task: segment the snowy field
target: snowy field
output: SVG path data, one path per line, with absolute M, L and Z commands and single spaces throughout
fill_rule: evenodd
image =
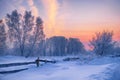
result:
M 12 67 L 4 68 L 0 68 L 0 71 L 19 69 L 25 68 L 29 68 L 30 69 L 26 70 L 20 72 L 8 74 L 0 74 L 0 80 L 110 80 L 111 75 L 113 71 L 119 63 L 120 59 L 111 58 L 107 57 L 103 57 L 105 58 L 97 58 L 87 62 L 88 63 L 82 64 L 84 63 L 80 61 L 82 60 L 72 61 L 62 61 L 62 57 L 61 59 L 60 57 L 58 62 L 54 64 L 50 63 L 41 63 L 41 66 L 37 68 L 35 64 L 31 65 L 24 66 Z M 37 58 L 26 58 L 28 59 L 21 57 L 5 56 L 0 58 L 0 64 L 4 63 L 19 62 L 29 61 L 33 61 Z

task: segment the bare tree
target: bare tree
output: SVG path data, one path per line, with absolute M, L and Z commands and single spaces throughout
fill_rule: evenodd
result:
M 21 34 L 22 36 L 21 31 L 22 33 L 20 26 L 22 25 L 20 24 L 21 18 L 20 20 L 21 15 L 16 11 L 18 10 L 14 10 L 11 14 L 7 14 L 6 24 L 8 25 L 9 30 L 8 31 L 9 37 L 11 41 L 17 41 L 19 44 L 20 49 L 21 53 L 22 57 L 23 56 L 22 43 L 22 38 Z
M 97 55 L 102 55 L 100 56 L 110 54 L 113 52 L 115 42 L 114 42 L 112 38 L 113 36 L 113 32 L 103 31 L 101 34 L 100 32 L 95 34 L 97 35 L 91 39 L 93 40 L 90 41 L 90 46 L 92 46 L 93 50 Z
M 20 50 L 21 56 L 28 56 L 32 54 L 33 48 L 35 47 L 36 43 L 41 41 L 45 37 L 43 31 L 43 22 L 40 17 L 36 18 L 36 22 L 34 22 L 35 20 L 34 16 L 32 15 L 31 11 L 26 11 L 24 15 L 23 15 L 17 12 L 19 11 L 15 10 L 10 14 L 7 14 L 6 21 L 6 22 L 8 26 L 9 38 L 10 36 L 11 41 L 16 42 L 18 43 Z M 25 53 L 25 49 L 30 50 L 28 51 L 27 55 L 23 54 Z M 28 43 L 29 45 L 29 49 L 28 48 Z
M 5 26 L 2 21 L 1 19 L 0 21 L 0 55 L 3 55 L 6 48 L 6 35 Z
M 33 35 L 31 37 L 31 42 L 30 40 L 31 44 L 31 47 L 30 47 L 28 55 L 26 57 L 30 56 L 33 52 L 34 48 L 34 46 L 39 46 L 39 43 L 43 41 L 45 37 L 43 30 L 43 22 L 41 18 L 39 17 L 37 17 L 36 20 L 36 26 L 34 28 Z
M 20 13 L 19 14 L 17 10 L 13 10 L 11 14 L 7 14 L 6 21 L 6 22 L 8 26 L 9 31 L 8 29 L 10 39 L 13 41 L 17 41 L 19 45 L 21 54 L 22 57 L 24 54 L 25 44 L 28 40 L 30 35 L 30 33 L 32 30 L 34 18 L 31 14 L 31 12 L 26 11 L 24 16 L 23 17 Z

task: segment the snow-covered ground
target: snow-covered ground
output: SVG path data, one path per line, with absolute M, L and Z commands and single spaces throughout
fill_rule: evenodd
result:
M 7 74 L 0 74 L 0 80 L 108 80 L 111 76 L 111 71 L 113 71 L 115 67 L 119 64 L 119 59 L 105 57 L 103 58 L 97 58 L 87 62 L 86 64 L 81 64 L 80 60 L 74 61 L 70 61 L 66 62 L 62 61 L 62 60 L 58 62 L 54 64 L 49 63 L 45 64 L 42 63 L 40 67 L 36 67 L 36 65 L 32 64 L 34 65 L 23 66 L 17 67 L 1 68 L 0 70 L 10 70 L 24 68 L 30 68 L 27 70 L 15 73 Z M 21 57 L 17 57 L 8 56 L 4 57 L 0 57 L 0 64 L 5 63 L 15 62 L 32 61 L 36 59 L 34 58 L 28 58 L 28 59 Z M 58 59 L 60 60 L 60 58 Z

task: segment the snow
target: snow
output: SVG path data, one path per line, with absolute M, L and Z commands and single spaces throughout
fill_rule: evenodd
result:
M 31 58 L 27 58 L 18 56 L 13 56 L 7 55 L 9 56 L 4 56 L 0 57 L 0 64 L 15 63 L 18 62 L 22 62 L 29 61 L 27 62 L 33 61 L 37 58 L 33 57 Z
M 71 61 L 65 62 L 61 60 L 61 61 L 54 64 L 49 63 L 43 64 L 42 63 L 40 67 L 36 67 L 36 65 L 23 66 L 17 67 L 11 67 L 11 71 L 13 69 L 25 68 L 26 67 L 30 69 L 27 70 L 15 73 L 7 74 L 0 74 L 0 80 L 106 80 L 110 78 L 111 74 L 109 74 L 107 73 L 111 71 L 115 68 L 114 66 L 118 63 L 115 63 L 115 61 L 118 62 L 119 60 L 120 59 L 114 60 L 113 58 L 113 60 L 107 57 L 105 59 L 105 57 L 103 58 L 96 58 L 89 62 L 87 63 L 89 64 L 83 64 L 81 65 L 79 61 Z M 22 57 L 11 57 L 11 58 L 11 60 L 9 56 L 9 63 L 10 62 L 12 62 L 12 60 L 14 61 L 15 59 L 12 59 L 12 58 L 16 58 L 17 63 L 19 61 L 23 62 L 22 61 L 32 60 L 31 61 L 36 58 L 31 58 L 27 59 Z M 6 59 L 3 59 L 7 57 L 2 57 L 2 59 L 0 58 L 3 62 L 8 62 L 5 60 L 8 60 L 8 59 L 4 60 Z M 7 70 L 10 70 L 10 68 L 7 68 Z M 105 63 L 102 62 L 106 61 L 105 62 Z M 62 57 L 61 59 L 63 59 Z M 59 59 L 60 61 L 60 58 Z M 111 61 L 108 61 L 109 60 Z
M 105 57 L 98 57 L 94 58 L 91 62 L 90 60 L 89 64 L 95 65 L 93 64 L 98 65 L 106 64 L 115 63 L 120 63 L 120 58 L 119 57 L 117 58 Z
M 108 73 L 111 75 L 108 80 L 120 80 L 120 71 L 119 67 L 120 69 L 120 64 L 117 64 L 115 68 L 111 71 L 113 73 Z

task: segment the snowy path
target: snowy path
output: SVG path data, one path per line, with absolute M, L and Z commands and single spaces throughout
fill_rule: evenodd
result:
M 12 74 L 2 75 L 0 76 L 1 78 L 1 80 L 97 80 L 99 79 L 95 79 L 96 74 L 97 75 L 101 75 L 98 77 L 102 77 L 98 80 L 104 80 L 105 77 L 108 77 L 102 72 L 105 72 L 107 69 L 108 68 L 112 65 L 108 64 L 102 65 L 79 65 L 78 63 L 74 62 L 58 62 L 60 63 L 52 64 L 44 64 L 42 67 L 41 65 L 38 69 L 37 67 L 33 65 L 29 66 L 29 69 L 25 71 L 20 72 Z

